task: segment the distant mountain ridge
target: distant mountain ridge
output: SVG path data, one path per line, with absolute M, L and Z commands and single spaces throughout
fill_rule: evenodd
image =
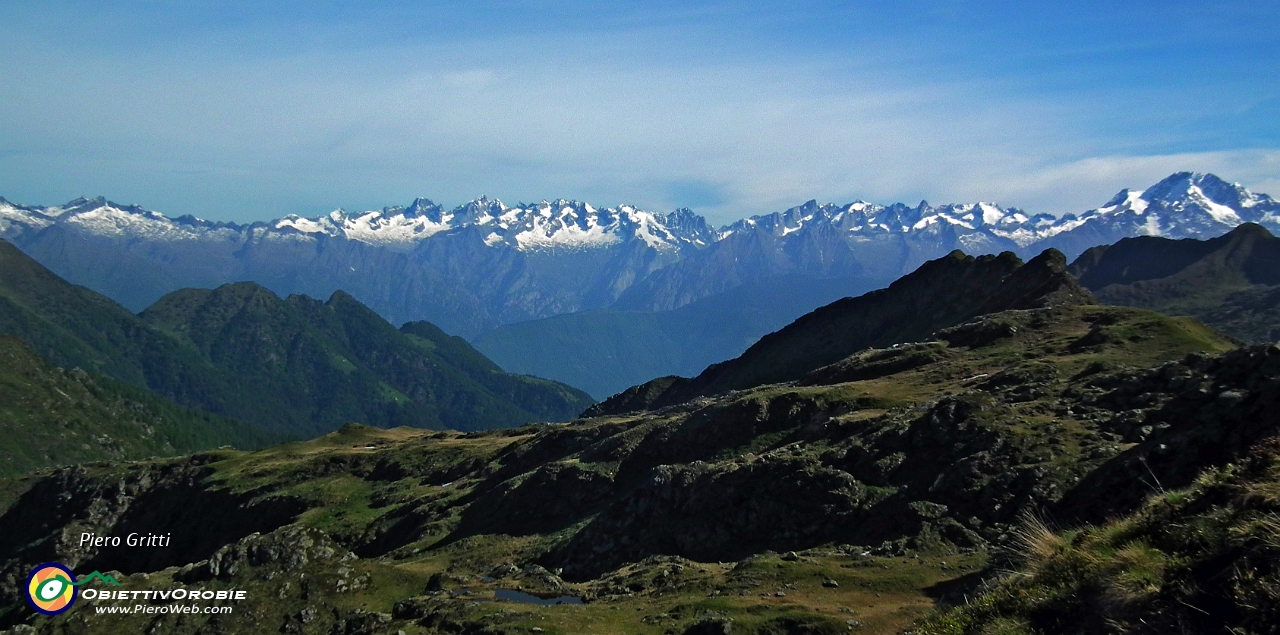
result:
M 762 336 L 777 330 L 794 320 L 797 312 L 804 313 L 846 296 L 857 295 L 876 286 L 860 278 L 815 279 L 793 275 L 744 284 L 675 309 L 657 312 L 604 310 L 574 313 L 501 326 L 474 338 L 475 347 L 504 368 L 540 377 L 553 378 L 581 389 L 602 400 L 627 388 L 664 375 L 694 376 L 711 364 L 738 356 Z
M 138 316 L 93 291 L 67 283 L 5 241 L 0 243 L 0 334 L 21 338 L 52 363 L 67 368 L 78 367 L 136 387 L 148 388 L 180 404 L 248 422 L 266 430 L 293 436 L 321 435 L 353 420 L 383 426 L 449 427 L 475 430 L 570 418 L 593 402 L 585 393 L 552 381 L 504 373 L 464 342 L 427 323 L 407 323 L 399 330 L 345 293 L 335 292 L 326 303 L 299 294 L 283 299 L 255 283 L 228 284 L 214 289 L 186 289 L 169 294 Z
M 490 326 L 610 304 L 636 280 L 715 240 L 704 219 L 686 210 L 656 215 L 626 206 L 601 210 L 581 202 L 557 201 L 512 208 L 484 197 L 448 212 L 424 198 L 409 205 L 351 215 L 341 210 L 311 220 L 294 216 L 246 225 L 210 222 L 188 216 L 171 219 L 156 213 L 99 199 L 78 199 L 60 207 L 23 207 L 0 200 L 0 237 L 6 238 L 67 279 L 102 292 L 136 311 L 179 288 L 207 288 L 250 279 L 282 295 L 300 293 L 322 298 L 339 289 L 348 290 L 393 323 L 427 319 L 451 332 L 472 335 Z
M 189 216 L 171 219 L 160 214 L 99 199 L 79 199 L 58 207 L 20 206 L 0 199 L 0 234 L 67 279 L 102 292 L 138 311 L 178 287 L 208 287 L 250 279 L 282 295 L 301 293 L 322 298 L 342 288 L 393 323 L 424 319 L 469 339 L 500 325 L 594 309 L 654 311 L 674 309 L 745 284 L 796 275 L 812 278 L 863 278 L 873 289 L 957 248 L 970 254 L 1012 251 L 1026 258 L 1052 246 L 1073 258 L 1089 247 L 1141 234 L 1175 238 L 1219 235 L 1246 221 L 1280 232 L 1280 203 L 1210 175 L 1182 172 L 1142 191 L 1124 190 L 1101 208 L 1058 218 L 985 203 L 942 205 L 806 204 L 778 213 L 752 217 L 715 230 L 689 209 L 662 214 L 624 206 L 600 209 L 582 202 L 559 200 L 512 207 L 485 197 L 448 211 L 424 198 L 408 205 L 352 214 L 341 210 L 315 218 L 289 217 L 246 225 L 208 222 Z
M 1224 235 L 1206 240 L 1187 238 L 1176 240 L 1148 236 L 1123 239 L 1113 245 L 1098 246 L 1087 251 L 1071 264 L 1069 271 L 1101 301 L 1109 304 L 1142 308 L 1172 315 L 1190 315 L 1225 333 L 1250 343 L 1280 341 L 1280 240 L 1259 224 L 1245 223 Z

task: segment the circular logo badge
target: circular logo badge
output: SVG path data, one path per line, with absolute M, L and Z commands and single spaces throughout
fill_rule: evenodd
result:
M 27 585 L 27 596 L 30 604 L 37 612 L 47 615 L 56 615 L 67 611 L 74 603 L 77 596 L 77 589 L 74 585 L 75 577 L 71 570 L 58 563 L 46 563 L 35 568 L 30 575 Z

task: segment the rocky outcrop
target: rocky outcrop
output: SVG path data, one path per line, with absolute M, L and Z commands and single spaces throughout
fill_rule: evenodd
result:
M 55 561 L 72 568 L 130 573 L 154 571 L 205 559 L 223 546 L 256 532 L 269 532 L 292 521 L 305 508 L 298 500 L 282 496 L 259 499 L 252 493 L 238 493 L 210 486 L 206 479 L 212 474 L 198 457 L 181 461 L 140 464 L 120 475 L 83 467 L 62 469 L 39 481 L 0 516 L 0 601 L 20 599 L 20 587 L 32 563 Z M 126 539 L 130 533 L 167 536 L 166 545 L 145 548 L 97 547 L 80 542 L 84 533 Z M 195 510 L 209 510 L 217 513 L 191 513 Z
M 1060 505 L 1063 515 L 1094 522 L 1131 509 L 1153 492 L 1187 487 L 1206 466 L 1221 465 L 1242 456 L 1263 439 L 1280 434 L 1280 344 L 1249 347 L 1215 357 L 1195 355 L 1136 374 L 1102 378 L 1084 395 L 1079 410 L 1092 409 L 1101 420 L 1103 429 L 1137 445 L 1107 462 L 1088 476 Z M 1095 496 L 1098 491 L 1110 492 L 1104 497 Z
M 885 494 L 870 490 L 848 474 L 806 459 L 745 461 L 714 465 L 696 464 L 657 467 L 649 481 L 609 507 L 548 560 L 565 569 L 567 576 L 588 578 L 651 554 L 679 555 L 701 561 L 734 560 L 768 549 L 784 550 L 832 541 L 846 542 Z
M 256 532 L 218 549 L 206 559 L 183 566 L 175 575 L 175 579 L 184 582 L 196 582 L 214 579 L 233 579 L 245 572 L 251 567 L 268 567 L 278 572 L 297 572 L 313 562 L 346 562 L 356 559 L 356 555 L 343 548 L 321 531 L 297 526 L 289 526 L 264 534 Z

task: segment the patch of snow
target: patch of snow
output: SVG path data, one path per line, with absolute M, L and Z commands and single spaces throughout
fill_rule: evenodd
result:
M 1019 228 L 1011 231 L 999 230 L 992 230 L 992 234 L 1012 241 L 1020 247 L 1025 247 L 1041 239 L 1041 236 L 1037 233 L 1025 228 Z
M 110 205 L 103 205 L 96 208 L 76 213 L 66 216 L 63 222 L 77 226 L 96 235 L 137 238 L 170 241 L 199 239 L 213 234 L 235 234 L 235 230 L 225 229 L 221 231 L 211 232 L 203 228 L 175 222 L 157 213 L 144 213 L 116 208 Z
M 674 236 L 662 226 L 653 215 L 646 212 L 633 211 L 624 212 L 637 226 L 636 234 L 649 246 L 656 249 L 664 249 L 671 246 L 669 240 L 674 240 Z M 655 228 L 666 234 L 665 238 L 659 236 L 654 232 Z M 597 216 L 591 216 L 590 223 L 594 226 Z
M 277 229 L 283 229 L 287 227 L 306 234 L 317 233 L 323 233 L 325 228 L 323 224 L 315 220 L 305 218 L 294 215 L 290 215 L 280 220 L 273 226 Z
M 0 233 L 6 232 L 11 225 L 16 224 L 39 229 L 46 227 L 55 221 L 44 214 L 22 209 L 7 203 L 0 203 Z
M 1041 238 L 1049 238 L 1067 232 L 1072 231 L 1086 224 L 1092 217 L 1087 216 L 1069 220 L 1054 224 L 1040 232 Z
M 443 216 L 440 222 L 434 222 L 425 216 L 409 217 L 402 213 L 385 217 L 381 211 L 371 211 L 345 220 L 341 224 L 342 233 L 349 239 L 376 245 L 402 245 L 411 244 L 440 232 L 450 229 L 451 214 Z
M 911 229 L 916 230 L 921 230 L 929 226 L 938 222 L 938 216 L 930 216 L 920 220 L 916 224 L 911 227 Z
M 1201 191 L 1199 187 L 1192 185 L 1188 192 L 1191 199 L 1205 209 L 1208 214 L 1216 221 L 1223 224 L 1234 226 L 1241 224 L 1243 221 L 1235 211 L 1229 207 L 1222 205 L 1211 200 Z
M 544 223 L 542 219 L 550 219 L 549 207 L 544 210 L 540 209 L 539 215 L 530 218 L 532 226 L 525 231 L 516 234 L 515 239 L 520 250 L 555 248 L 574 249 L 603 247 L 621 242 L 621 238 L 604 226 L 597 224 L 595 215 L 589 219 L 588 227 L 584 229 L 576 224 L 564 224 L 557 227 L 552 223 Z
M 1143 215 L 1148 208 L 1149 204 L 1147 200 L 1140 198 L 1135 198 L 1134 200 L 1126 202 L 1135 215 Z
M 1159 219 L 1155 213 L 1146 217 L 1146 222 L 1138 230 L 1139 234 L 1150 236 L 1161 236 L 1162 232 L 1159 225 Z
M 943 219 L 954 225 L 966 228 L 971 230 L 975 229 L 974 225 L 965 221 L 961 219 L 952 218 L 943 214 L 942 217 Z
M 983 223 L 987 225 L 991 225 L 995 224 L 1005 217 L 1005 213 L 997 207 L 993 205 L 985 203 L 979 203 L 978 206 L 981 210 Z

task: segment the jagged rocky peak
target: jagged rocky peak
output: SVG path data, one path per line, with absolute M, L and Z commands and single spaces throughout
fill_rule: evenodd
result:
M 447 213 L 442 213 L 441 218 L 446 222 L 452 222 L 456 226 L 465 226 L 475 224 L 486 224 L 503 217 L 508 208 L 499 200 L 481 196 L 481 197 L 468 202 Z
M 469 228 L 479 228 L 486 244 L 491 247 L 506 246 L 522 250 L 573 249 L 604 247 L 632 240 L 641 240 L 657 249 L 707 244 L 712 236 L 704 219 L 687 210 L 670 215 L 656 214 L 625 205 L 615 208 L 598 209 L 585 202 L 562 199 L 509 207 L 499 200 L 482 196 L 448 211 L 428 199 L 419 198 L 406 208 L 397 207 L 351 215 L 341 210 L 315 219 L 289 216 L 273 224 L 274 229 L 338 236 L 373 244 L 411 246 L 436 234 Z
M 680 208 L 664 216 L 660 214 L 655 215 L 662 224 L 670 231 L 679 236 L 696 244 L 709 244 L 715 241 L 718 232 L 708 224 L 705 218 L 697 214 L 688 208 Z
M 430 200 L 424 197 L 417 197 L 404 211 L 405 215 L 412 217 L 425 217 L 439 222 L 442 212 L 442 207 Z

